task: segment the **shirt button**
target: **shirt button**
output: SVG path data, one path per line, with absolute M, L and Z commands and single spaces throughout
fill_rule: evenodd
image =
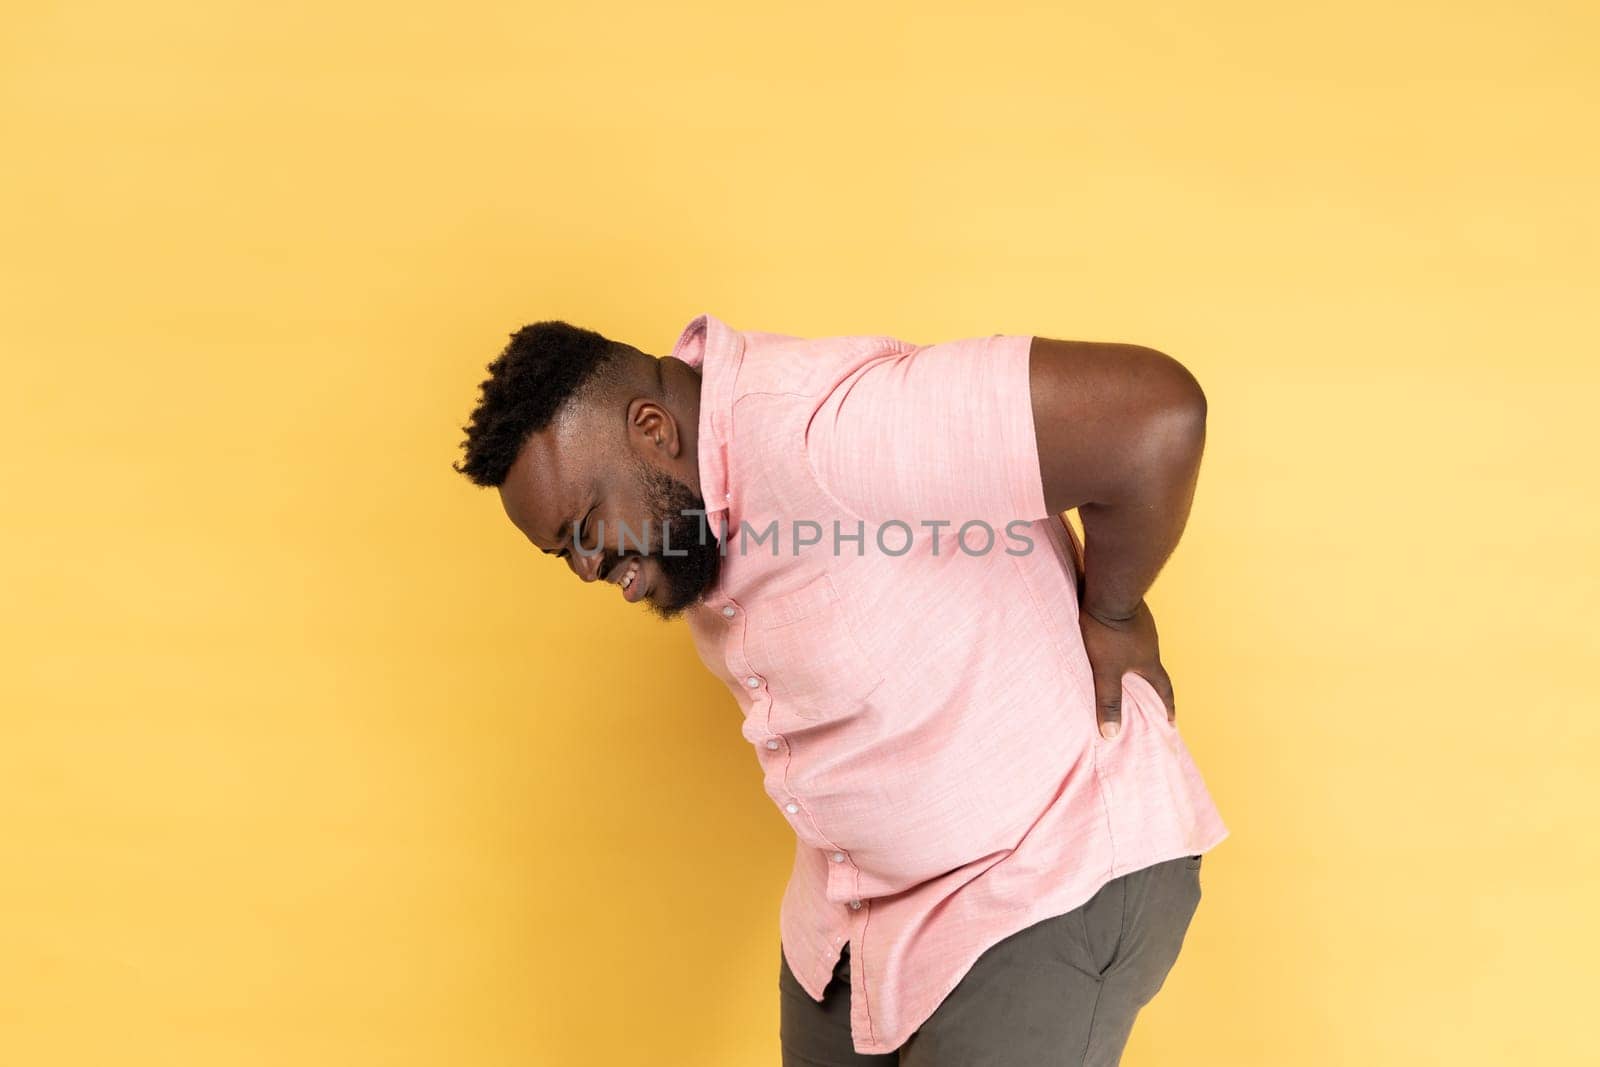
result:
M 760 684 L 760 679 L 756 676 L 753 675 L 746 678 L 746 683 L 749 688 L 758 688 Z
M 736 610 L 732 605 L 722 607 L 722 614 L 726 617 L 731 618 L 736 614 Z
M 791 814 L 799 812 L 798 805 L 792 802 L 785 805 L 785 810 Z
M 844 853 L 835 851 L 832 855 L 833 862 L 838 863 L 842 863 L 845 858 Z
M 849 902 L 849 905 L 852 910 L 859 910 L 863 903 L 858 899 L 854 899 Z
M 770 739 L 765 742 L 766 747 L 771 750 L 777 750 L 780 746 L 780 742 L 776 739 Z

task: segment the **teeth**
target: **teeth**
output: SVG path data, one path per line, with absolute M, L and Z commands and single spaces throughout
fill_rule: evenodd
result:
M 627 591 L 637 576 L 638 572 L 638 565 L 635 563 L 631 563 L 627 572 L 622 578 L 620 583 L 623 590 Z

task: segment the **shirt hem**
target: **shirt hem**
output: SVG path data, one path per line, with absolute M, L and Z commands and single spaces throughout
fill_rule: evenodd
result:
M 1063 899 L 1071 901 L 1063 906 L 1060 900 L 1037 903 L 1032 907 L 1009 913 L 1015 921 L 1002 924 L 981 946 L 968 965 L 962 969 L 951 982 L 929 1001 L 927 1009 L 907 1013 L 918 1021 L 902 1033 L 892 1033 L 859 1044 L 852 1033 L 852 1048 L 859 1054 L 885 1054 L 894 1052 L 913 1036 L 965 977 L 979 957 L 1001 941 L 1035 924 L 1071 911 L 1083 905 L 1112 880 L 1156 864 L 1193 855 L 1203 855 L 1213 849 L 1230 835 L 1230 831 L 1225 827 L 1206 844 L 1197 848 L 1187 846 L 1178 850 L 1166 849 L 1158 851 L 1155 858 L 1137 860 L 1130 866 L 1120 871 L 1114 866 L 1107 875 L 1085 894 L 1081 891 Z

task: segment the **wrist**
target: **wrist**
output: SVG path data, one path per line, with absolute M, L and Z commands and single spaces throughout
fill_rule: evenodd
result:
M 1123 624 L 1136 618 L 1143 606 L 1143 597 L 1136 601 L 1132 605 L 1097 601 L 1091 596 L 1086 595 L 1080 606 L 1080 610 L 1109 625 Z

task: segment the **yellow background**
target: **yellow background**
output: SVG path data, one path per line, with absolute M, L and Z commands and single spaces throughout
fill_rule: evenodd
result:
M 1151 594 L 1186 737 L 1233 834 L 1204 867 L 1205 896 L 1179 964 L 1134 1030 L 1126 1064 L 1595 1063 L 1596 620 L 1596 31 L 1591 4 L 918 4 L 679 5 L 80 3 L 7 5 L 0 40 L 4 527 L 0 531 L 0 1064 L 12 1065 L 777 1065 L 777 911 L 794 837 L 766 796 L 732 699 L 700 668 L 684 625 L 664 625 L 532 551 L 484 491 L 450 470 L 484 366 L 521 323 L 558 316 L 663 355 L 691 316 L 707 310 L 738 328 L 801 334 L 886 333 L 924 343 L 1001 331 L 1150 344 L 1191 367 L 1209 394 L 1209 444 L 1188 533 Z

